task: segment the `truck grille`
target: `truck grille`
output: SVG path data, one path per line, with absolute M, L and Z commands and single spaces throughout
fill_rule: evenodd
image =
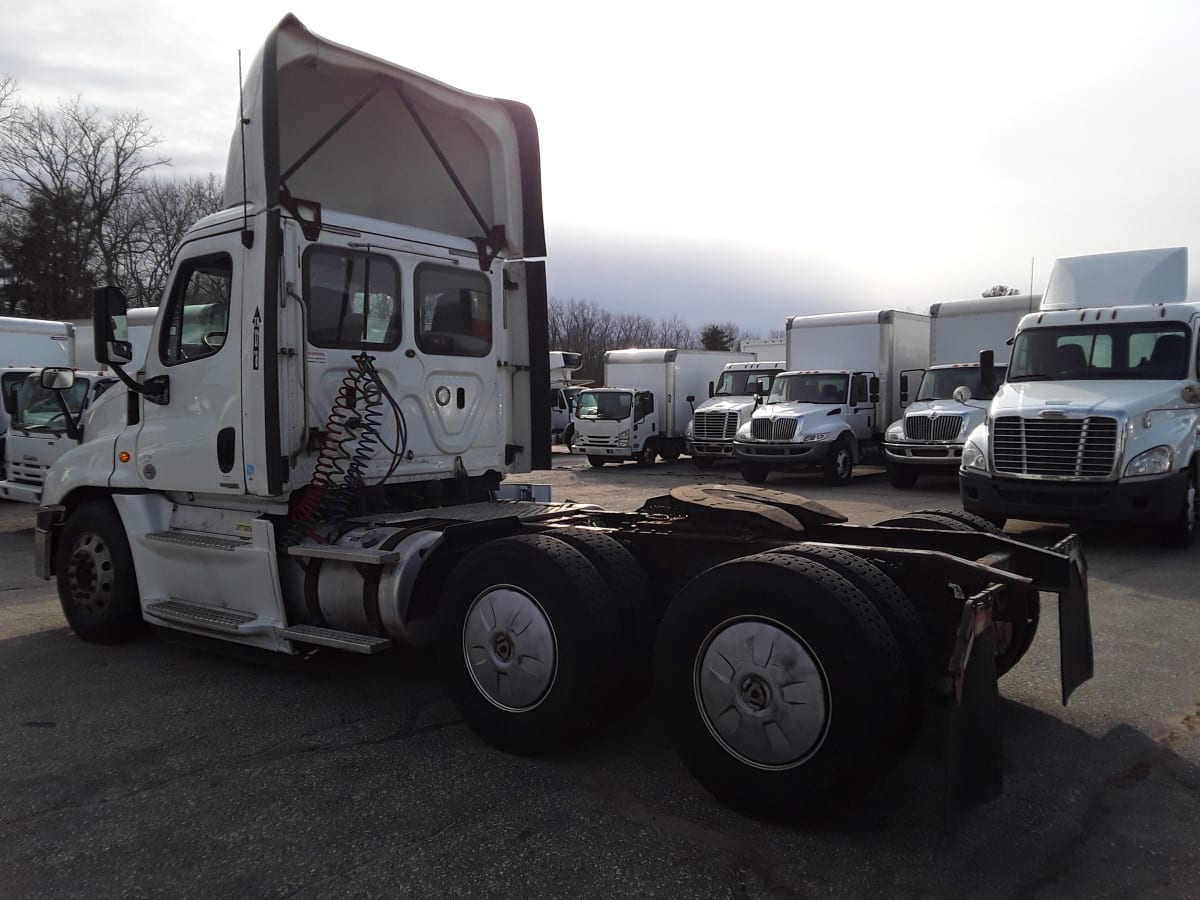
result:
M 25 484 L 40 485 L 44 483 L 48 467 L 35 463 L 19 460 L 9 459 L 7 463 L 7 478 L 11 481 Z
M 797 421 L 793 418 L 781 418 L 775 419 L 757 418 L 752 421 L 752 434 L 754 438 L 759 440 L 788 441 L 794 437 Z
M 693 427 L 693 438 L 697 441 L 731 440 L 735 437 L 738 425 L 738 414 L 734 412 L 698 412 L 694 414 Z
M 1111 417 L 1089 417 L 1082 419 L 1028 419 L 1017 416 L 998 417 L 994 422 L 991 442 L 993 461 L 997 472 L 1019 475 L 1055 477 L 1104 478 L 1112 473 L 1118 452 L 1118 422 Z
M 950 441 L 957 437 L 962 427 L 963 417 L 956 415 L 937 415 L 933 416 L 919 415 L 912 415 L 905 418 L 904 422 L 905 434 L 908 439 L 923 440 Z

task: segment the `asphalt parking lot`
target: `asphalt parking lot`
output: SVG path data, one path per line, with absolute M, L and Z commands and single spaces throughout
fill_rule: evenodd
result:
M 66 629 L 52 585 L 32 575 L 32 508 L 0 504 L 0 897 L 101 896 L 960 897 L 1183 897 L 1200 895 L 1200 551 L 1166 551 L 1136 528 L 1086 533 L 1097 672 L 1064 709 L 1058 702 L 1056 626 L 1050 602 L 1031 653 L 1001 682 L 1006 792 L 1000 799 L 960 817 L 950 837 L 942 829 L 938 765 L 928 754 L 915 754 L 852 808 L 836 816 L 786 826 L 755 821 L 718 805 L 689 776 L 668 748 L 651 705 L 632 711 L 617 728 L 571 756 L 550 760 L 509 757 L 480 742 L 460 723 L 425 655 L 396 653 L 368 659 L 341 657 L 312 672 L 276 668 L 145 639 L 119 648 L 83 644 Z M 592 470 L 582 457 L 556 454 L 554 471 L 520 479 L 551 482 L 556 497 L 630 509 L 678 484 L 739 480 L 732 469 L 697 473 L 687 460 L 643 470 L 630 465 Z M 955 482 L 925 482 L 905 493 L 864 468 L 846 488 L 831 488 L 808 476 L 773 477 L 766 486 L 799 491 L 867 524 L 919 507 L 958 506 Z

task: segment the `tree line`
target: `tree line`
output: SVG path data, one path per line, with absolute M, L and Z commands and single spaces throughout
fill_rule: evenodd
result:
M 15 79 L 0 76 L 0 314 L 57 320 L 88 317 L 93 289 L 100 284 L 120 284 L 134 306 L 156 305 L 165 286 L 175 249 L 189 225 L 222 206 L 223 186 L 217 176 L 180 178 L 159 177 L 169 160 L 156 152 L 161 140 L 141 112 L 105 113 L 75 97 L 50 107 L 22 102 Z

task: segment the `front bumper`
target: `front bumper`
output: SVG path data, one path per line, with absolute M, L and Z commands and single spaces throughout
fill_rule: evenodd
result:
M 35 573 L 46 581 L 55 575 L 53 563 L 58 534 L 64 521 L 66 508 L 62 505 L 41 506 L 37 509 L 34 536 L 35 547 L 34 558 Z
M 954 443 L 886 442 L 883 444 L 885 460 L 888 464 L 920 466 L 932 468 L 955 468 L 960 464 L 964 443 Z
M 634 458 L 634 450 L 629 447 L 621 447 L 610 445 L 599 445 L 576 442 L 571 445 L 572 452 L 584 455 L 606 457 L 615 459 L 628 460 Z
M 1174 520 L 1179 514 L 1187 486 L 1187 470 L 1156 476 L 1145 476 L 1117 482 L 1073 482 L 995 477 L 960 470 L 960 496 L 965 511 L 989 517 L 997 516 L 1047 522 L 1074 522 L 1078 521 L 1163 523 Z
M 688 455 L 694 457 L 705 457 L 731 459 L 734 455 L 734 446 L 732 441 L 715 442 L 711 441 L 696 442 L 688 441 L 687 446 Z
M 787 442 L 750 442 L 734 441 L 734 455 L 740 461 L 762 463 L 776 465 L 808 465 L 820 463 L 827 457 L 834 442 L 828 441 L 801 443 Z

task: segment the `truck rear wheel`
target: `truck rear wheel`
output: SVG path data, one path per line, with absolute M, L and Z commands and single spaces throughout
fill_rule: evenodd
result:
M 1007 646 L 995 656 L 996 673 L 998 678 L 1010 671 L 1023 657 L 1031 646 L 1036 635 L 1040 619 L 1040 594 L 1035 590 L 1029 590 L 1028 615 L 1020 620 L 1012 620 L 1002 623 L 1010 626 L 1011 630 Z
M 964 525 L 969 529 L 989 534 L 1003 535 L 1002 528 L 987 519 L 977 515 L 960 510 L 947 508 L 929 508 L 915 511 L 909 515 L 931 515 L 956 521 Z
M 1189 467 L 1187 487 L 1181 500 L 1180 511 L 1175 520 L 1162 526 L 1161 531 L 1161 541 L 1165 546 L 1181 549 L 1186 549 L 1194 544 L 1198 520 L 1200 520 L 1200 493 L 1198 489 L 1196 471 L 1194 467 Z
M 453 569 L 443 589 L 439 612 L 441 663 L 456 705 L 465 722 L 483 739 L 503 749 L 522 754 L 542 754 L 560 751 L 580 741 L 599 721 L 598 702 L 613 689 L 622 666 L 617 616 L 608 586 L 593 564 L 578 550 L 549 535 L 517 535 L 487 542 L 466 554 Z
M 848 440 L 844 436 L 838 438 L 834 443 L 822 464 L 822 471 L 824 480 L 828 485 L 841 486 L 848 484 L 852 477 L 853 465 L 853 450 Z
M 934 530 L 961 531 L 969 531 L 974 530 L 971 526 L 960 520 L 941 513 L 924 512 L 918 513 L 914 512 L 884 520 L 875 524 L 879 526 L 904 527 Z
M 597 468 L 602 467 L 607 463 L 608 459 L 607 457 L 595 455 L 588 455 L 587 459 L 590 465 Z
M 758 811 L 796 811 L 830 803 L 866 786 L 867 776 L 884 772 L 895 760 L 895 710 L 909 703 L 904 664 L 888 623 L 857 587 L 822 564 L 783 553 L 764 553 L 718 565 L 691 580 L 668 609 L 658 635 L 655 675 L 666 701 L 665 715 L 673 744 L 691 773 L 712 793 L 724 801 Z
M 765 482 L 769 474 L 770 469 L 767 464 L 755 462 L 741 462 L 739 465 L 740 472 L 744 480 L 750 484 L 759 484 Z
M 86 641 L 98 643 L 116 643 L 138 635 L 145 630 L 135 569 L 124 528 L 116 511 L 109 503 L 96 501 L 82 504 L 69 513 L 59 538 L 56 562 L 58 592 L 64 615 L 77 636 Z
M 896 488 L 905 490 L 912 489 L 917 484 L 919 477 L 919 471 L 916 467 L 900 465 L 888 465 L 886 470 L 889 483 Z
M 574 428 L 573 423 L 569 423 L 564 429 L 562 433 L 562 442 L 566 447 L 568 453 L 572 453 L 571 443 L 572 443 L 574 435 Z

